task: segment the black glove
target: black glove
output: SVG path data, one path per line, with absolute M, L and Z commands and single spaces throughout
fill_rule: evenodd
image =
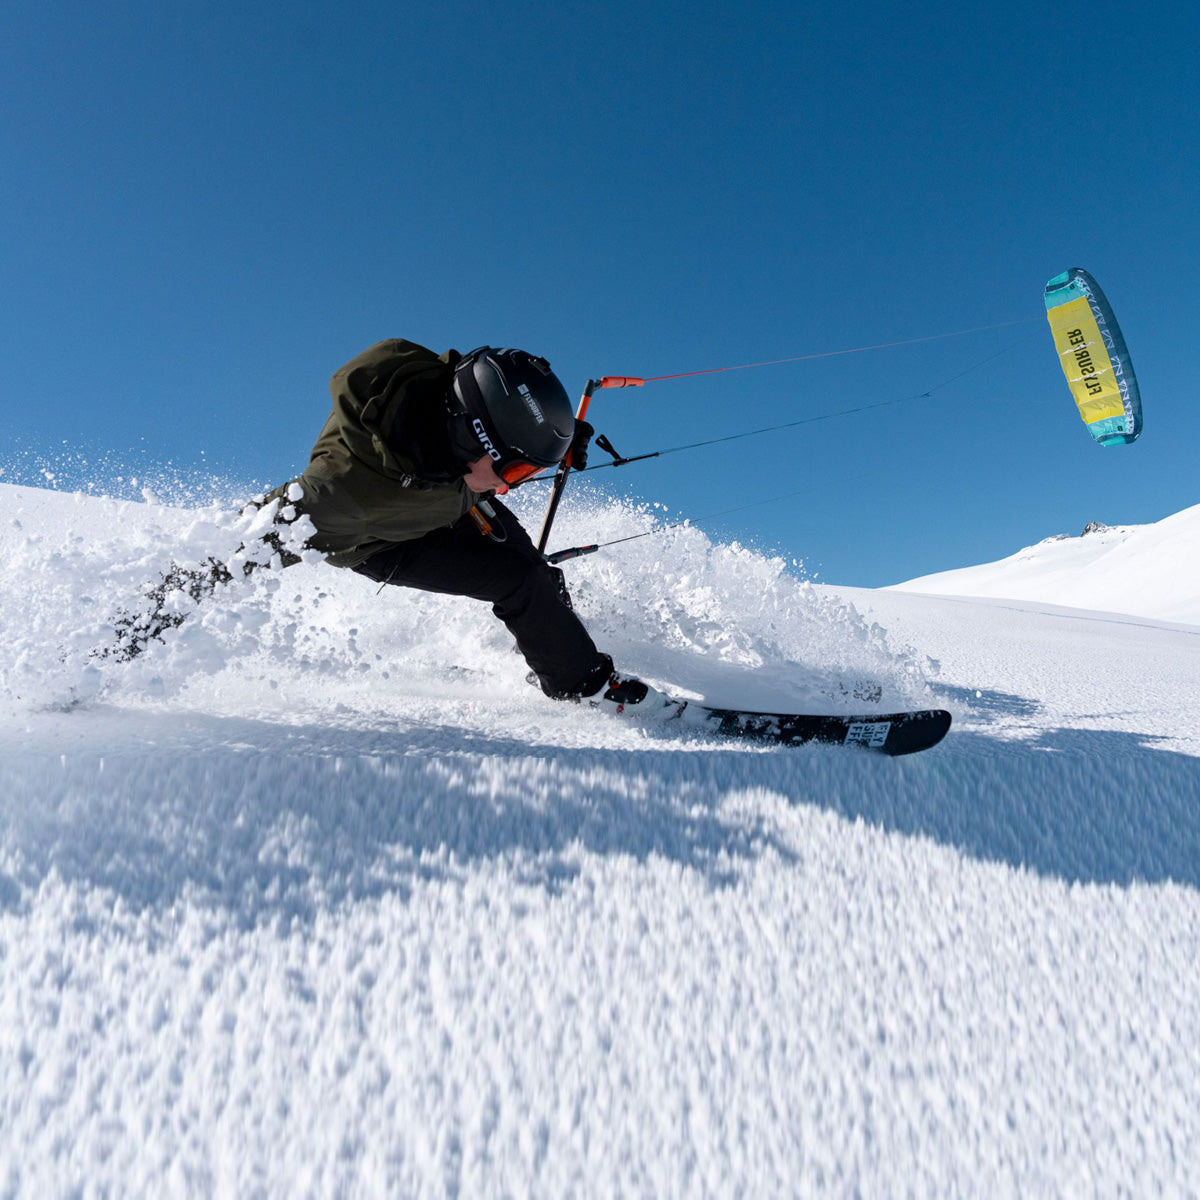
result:
M 572 469 L 581 471 L 586 468 L 589 443 L 595 432 L 594 427 L 586 421 L 576 418 L 573 438 L 569 449 Z

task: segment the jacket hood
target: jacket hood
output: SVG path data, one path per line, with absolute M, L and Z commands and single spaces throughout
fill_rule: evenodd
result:
M 453 367 L 460 356 L 454 349 L 440 355 L 410 342 L 397 339 L 373 347 L 336 373 L 330 383 L 333 407 L 324 435 L 333 434 L 356 460 L 377 473 L 404 483 L 429 477 L 433 482 L 450 482 L 456 477 L 450 453 L 444 402 L 453 378 Z

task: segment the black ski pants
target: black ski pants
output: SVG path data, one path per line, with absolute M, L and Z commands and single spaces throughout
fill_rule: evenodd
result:
M 505 538 L 500 542 L 482 534 L 469 514 L 451 526 L 383 550 L 353 569 L 373 580 L 438 593 L 467 596 L 492 603 L 493 613 L 505 623 L 546 694 L 558 699 L 593 694 L 607 681 L 613 665 L 610 657 L 600 653 L 572 607 L 562 572 L 546 563 L 513 513 L 496 499 L 488 501 L 496 513 L 495 532 Z

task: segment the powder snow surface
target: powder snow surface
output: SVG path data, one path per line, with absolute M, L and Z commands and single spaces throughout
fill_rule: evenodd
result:
M 748 1195 L 1190 1195 L 1200 1190 L 1200 626 L 1072 609 L 1066 592 L 1003 603 L 812 587 L 777 561 L 682 528 L 566 565 L 578 609 L 621 665 L 694 696 L 760 707 L 872 708 L 853 693 L 881 687 L 880 707 L 937 703 L 955 711 L 955 729 L 937 750 L 899 761 L 834 750 L 743 746 L 550 702 L 528 687 L 503 627 L 478 603 L 373 586 L 356 575 L 308 563 L 227 588 L 135 663 L 89 658 L 112 617 L 168 564 L 235 552 L 250 518 L 0 486 L 0 1196 Z M 559 522 L 564 546 L 650 529 L 654 515 L 577 494 Z M 1158 554 L 1185 553 L 1164 533 Z
M 898 590 L 943 595 L 1022 599 L 1092 610 L 1142 615 L 1168 621 L 1200 624 L 1200 508 L 1199 504 L 1151 525 L 1101 528 L 1078 537 L 1054 536 L 1000 561 L 921 577 L 896 586 Z

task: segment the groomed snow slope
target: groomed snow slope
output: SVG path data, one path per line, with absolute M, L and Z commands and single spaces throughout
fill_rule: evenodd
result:
M 683 529 L 568 565 L 577 604 L 601 641 L 629 668 L 730 703 L 841 703 L 866 681 L 881 684 L 884 704 L 938 701 L 955 710 L 956 728 L 936 751 L 897 761 L 825 749 L 756 748 L 623 723 L 539 697 L 484 606 L 389 589 L 323 566 L 302 566 L 231 589 L 133 665 L 87 660 L 110 614 L 171 559 L 236 547 L 239 523 L 230 517 L 0 486 L 0 1195 L 336 1195 L 1193 1194 L 1200 1189 L 1200 898 L 1200 629 L 1135 618 L 808 586 L 775 561 Z M 563 514 L 562 543 L 638 533 L 652 517 L 593 498 Z
M 1150 525 L 1105 528 L 1077 537 L 1052 537 L 1000 561 L 924 576 L 895 586 L 897 590 L 927 594 L 1022 599 L 1089 610 L 1141 615 L 1162 620 L 1200 625 L 1200 508 L 1199 504 Z

